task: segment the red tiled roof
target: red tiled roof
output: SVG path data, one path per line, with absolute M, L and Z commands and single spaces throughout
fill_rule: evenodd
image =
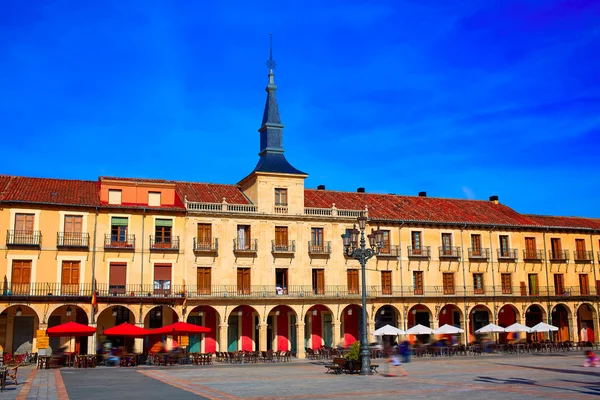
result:
M 160 179 L 138 178 L 111 177 L 102 176 L 98 178 L 101 180 L 122 181 L 138 182 L 155 183 L 168 184 L 166 183 L 173 184 L 176 182 Z
M 536 215 L 524 215 L 535 221 L 541 225 L 553 227 L 583 228 L 600 229 L 600 219 L 576 217 L 547 216 Z
M 397 220 L 448 223 L 467 223 L 501 225 L 535 226 L 540 224 L 536 221 L 518 213 L 505 205 L 493 203 L 489 201 L 434 198 L 361 193 L 317 190 L 307 189 L 305 193 L 305 207 L 330 208 L 334 202 L 337 209 L 344 209 L 361 210 L 368 206 L 369 218 L 385 220 Z
M 176 182 L 176 191 L 182 200 L 186 199 L 190 202 L 222 203 L 224 197 L 229 204 L 250 204 L 250 202 L 242 192 L 236 185 L 202 183 L 182 182 Z
M 58 179 L 22 177 L 8 176 L 9 181 L 4 185 L 4 191 L 0 190 L 0 200 L 7 202 L 42 203 L 53 204 L 62 204 L 82 206 L 95 206 L 99 205 L 99 198 L 97 182 L 93 181 L 89 181 Z M 6 179 L 4 175 L 4 179 L 0 179 L 0 187 L 2 187 L 2 181 Z

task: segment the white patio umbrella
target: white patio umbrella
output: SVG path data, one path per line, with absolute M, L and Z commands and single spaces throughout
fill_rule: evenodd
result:
M 388 324 L 378 329 L 373 332 L 372 333 L 373 336 L 393 336 L 400 335 L 405 333 L 404 331 Z
M 531 328 L 526 326 L 519 323 L 515 323 L 505 328 L 505 332 L 522 332 L 531 333 L 532 329 Z
M 499 326 L 491 323 L 475 331 L 475 333 L 479 334 L 488 333 L 503 333 L 505 332 L 505 328 Z
M 531 328 L 531 332 L 551 332 L 557 331 L 560 329 L 559 328 L 549 324 L 542 322 L 539 323 Z
M 418 335 L 427 334 L 433 334 L 434 332 L 431 328 L 424 326 L 420 324 L 418 324 L 406 330 L 406 334 Z
M 464 333 L 464 330 L 454 326 L 446 324 L 445 324 L 439 328 L 434 330 L 433 333 L 438 334 L 453 334 Z

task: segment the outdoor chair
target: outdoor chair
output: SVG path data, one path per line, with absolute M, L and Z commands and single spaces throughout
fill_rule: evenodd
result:
M 19 366 L 18 364 L 11 367 L 8 367 L 7 371 L 5 373 L 5 378 L 6 380 L 10 380 L 16 385 L 14 386 L 18 386 L 17 375 L 17 374 Z

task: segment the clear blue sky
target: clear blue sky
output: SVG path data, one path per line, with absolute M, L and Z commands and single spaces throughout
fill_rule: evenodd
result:
M 129 1 L 5 0 L 0 5 L 0 125 L 2 154 L 0 173 L 31 176 L 95 180 L 99 175 L 158 178 L 235 184 L 255 167 L 259 145 L 259 129 L 266 93 L 269 32 L 273 32 L 279 105 L 284 128 L 284 146 L 291 165 L 310 174 L 305 186 L 354 191 L 359 186 L 373 192 L 415 195 L 424 189 L 430 196 L 485 199 L 494 194 L 518 212 L 600 217 L 600 0 L 408 1 L 285 1 Z

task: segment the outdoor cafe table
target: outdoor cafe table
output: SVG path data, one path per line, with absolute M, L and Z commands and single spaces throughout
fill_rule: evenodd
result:
M 38 369 L 49 369 L 50 360 L 51 356 L 47 355 L 38 355 Z
M 95 355 L 76 355 L 75 358 L 75 367 L 78 368 L 94 368 L 95 366 Z
M 139 355 L 140 354 L 126 353 L 120 356 L 120 366 L 123 367 L 130 367 L 130 366 L 134 367 L 139 363 L 137 362 Z

